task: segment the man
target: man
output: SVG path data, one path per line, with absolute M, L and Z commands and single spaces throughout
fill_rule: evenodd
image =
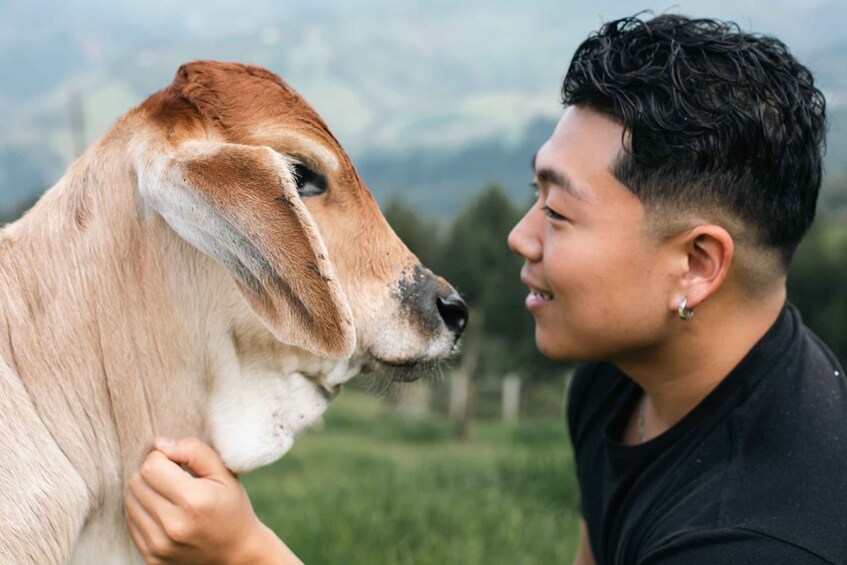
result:
M 821 147 L 825 131 L 824 102 L 809 73 L 774 39 L 746 34 L 725 23 L 661 15 L 653 20 L 625 19 L 608 23 L 579 47 L 563 84 L 564 115 L 534 160 L 538 200 L 509 236 L 510 247 L 526 259 L 521 277 L 530 290 L 526 305 L 536 318 L 536 345 L 551 358 L 586 361 L 571 385 L 568 416 L 581 495 L 582 528 L 577 563 L 847 563 L 847 486 L 847 392 L 842 369 L 786 301 L 785 274 L 793 252 L 813 220 L 821 173 Z M 226 557 L 232 562 L 251 551 L 281 562 L 297 559 L 255 519 L 243 491 L 207 446 L 185 439 L 152 453 L 143 474 L 134 478 L 126 501 L 133 537 L 147 559 L 161 554 L 200 561 L 238 547 Z M 189 465 L 201 478 L 188 477 L 172 461 Z M 189 492 L 205 511 L 184 503 Z M 241 519 L 220 521 L 229 508 Z M 176 523 L 179 543 L 166 533 Z
M 715 21 L 662 16 L 646 23 L 632 18 L 609 23 L 579 47 L 563 84 L 564 114 L 553 135 L 535 156 L 538 201 L 510 235 L 510 246 L 527 259 L 521 276 L 532 291 L 526 302 L 536 319 L 536 343 L 548 357 L 603 362 L 582 366 L 571 386 L 568 418 L 581 494 L 582 540 L 578 561 L 605 563 L 847 563 L 847 487 L 847 393 L 843 373 L 832 354 L 803 325 L 795 308 L 786 305 L 785 274 L 792 254 L 813 220 L 821 173 L 820 147 L 824 136 L 824 101 L 808 73 L 776 39 L 743 34 L 736 27 Z

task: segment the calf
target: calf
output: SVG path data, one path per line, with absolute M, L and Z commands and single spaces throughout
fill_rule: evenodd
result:
M 467 321 L 467 308 L 449 284 L 423 267 L 392 231 L 343 150 L 314 110 L 277 76 L 261 68 L 216 62 L 197 62 L 181 66 L 172 84 L 126 114 L 79 158 L 22 219 L 0 232 L 0 557 L 4 563 L 126 563 L 138 559 L 126 530 L 121 503 L 127 480 L 149 451 L 154 435 L 197 436 L 213 444 L 232 471 L 243 472 L 275 461 L 290 448 L 297 434 L 321 415 L 342 384 L 366 367 L 403 381 L 417 377 L 451 353 Z

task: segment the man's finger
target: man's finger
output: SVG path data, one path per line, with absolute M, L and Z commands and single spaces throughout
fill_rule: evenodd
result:
M 132 539 L 142 557 L 145 557 L 149 555 L 149 544 L 140 530 L 131 520 L 127 523 L 131 539 Z
M 229 478 L 233 475 L 224 465 L 219 456 L 211 447 L 198 439 L 190 437 L 176 440 L 168 438 L 156 438 L 155 447 L 169 457 L 172 461 L 186 466 L 195 476 L 213 479 Z
M 129 480 L 129 489 L 148 514 L 157 520 L 160 525 L 164 525 L 167 521 L 180 513 L 180 508 L 185 505 L 186 498 L 185 493 L 190 490 L 190 482 L 195 480 L 178 466 L 161 453 L 153 452 L 142 465 L 141 469 Z
M 129 492 L 124 500 L 124 506 L 127 514 L 130 533 L 143 556 L 149 554 L 149 550 L 152 539 L 163 536 L 164 531 L 160 523 L 150 515 L 132 492 Z
M 169 459 L 167 455 L 159 451 L 152 451 L 142 465 L 138 472 L 141 479 L 141 484 L 135 483 L 131 480 L 130 485 L 131 489 L 137 490 L 136 494 L 143 503 L 149 500 L 151 505 L 159 503 L 154 494 L 166 501 L 180 506 L 184 500 L 184 494 L 190 487 L 190 481 L 195 480 L 192 476 L 181 468 L 179 464 Z M 161 509 L 157 505 L 155 509 Z

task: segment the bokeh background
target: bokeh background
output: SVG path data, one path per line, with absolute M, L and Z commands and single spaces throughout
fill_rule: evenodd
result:
M 534 351 L 532 318 L 523 309 L 524 290 L 517 279 L 521 261 L 508 252 L 504 238 L 530 202 L 530 158 L 551 132 L 560 112 L 558 89 L 575 46 L 604 21 L 647 9 L 734 20 L 744 29 L 778 36 L 813 72 L 826 95 L 830 120 L 825 180 L 816 226 L 798 253 L 789 278 L 790 298 L 843 362 L 847 357 L 847 82 L 847 5 L 840 1 L 812 0 L 659 2 L 550 0 L 477 2 L 358 0 L 353 1 L 153 0 L 133 3 L 113 0 L 0 0 L 0 222 L 17 219 L 118 116 L 170 82 L 180 63 L 197 59 L 231 60 L 262 65 L 282 76 L 318 110 L 349 154 L 395 228 L 422 260 L 459 287 L 469 303 L 473 318 L 461 355 L 427 381 L 398 387 L 364 375 L 349 385 L 317 428 L 309 432 L 282 461 L 244 478 L 259 513 L 308 563 L 554 563 L 569 561 L 575 548 L 578 501 L 564 422 L 565 394 L 571 367 L 547 361 Z

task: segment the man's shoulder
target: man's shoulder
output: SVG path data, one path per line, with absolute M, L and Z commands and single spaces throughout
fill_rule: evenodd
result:
M 726 436 L 731 454 L 725 473 L 721 522 L 724 526 L 761 534 L 838 562 L 847 561 L 847 539 L 832 535 L 839 523 L 843 525 L 843 509 L 847 503 L 847 485 L 842 478 L 847 475 L 847 382 L 836 360 L 825 346 L 804 326 L 797 342 L 798 348 L 781 359 L 752 394 L 727 420 Z
M 789 563 L 801 565 L 825 565 L 833 562 L 828 558 L 796 544 L 750 529 L 729 527 L 683 532 L 642 556 L 638 560 L 639 565 L 702 565 L 718 563 L 737 563 L 770 565 L 774 563 Z
M 844 461 L 847 465 L 847 380 L 838 361 L 824 343 L 807 327 L 801 325 L 798 337 L 786 355 L 779 359 L 735 415 L 736 431 L 745 431 L 755 437 L 761 436 L 755 443 L 762 454 L 783 457 L 794 448 L 804 452 L 825 450 L 830 453 L 838 452 L 845 455 Z

